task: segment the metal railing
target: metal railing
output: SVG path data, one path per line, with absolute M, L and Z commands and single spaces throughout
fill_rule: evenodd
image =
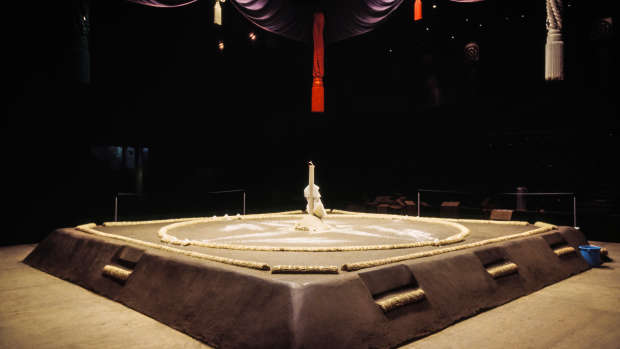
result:
M 118 221 L 119 207 L 119 197 L 140 197 L 142 194 L 127 192 L 119 192 L 114 195 L 114 221 L 116 222 Z M 246 201 L 247 193 L 245 189 L 235 189 L 231 190 L 226 190 L 210 192 L 207 194 L 218 194 L 233 193 L 238 192 L 242 193 L 242 211 L 243 215 L 246 215 Z
M 246 215 L 246 190 L 244 189 L 234 189 L 232 190 L 225 190 L 219 191 L 209 192 L 209 194 L 221 194 L 228 193 L 241 192 L 243 193 L 242 200 L 242 214 L 245 215 Z
M 578 229 L 577 222 L 577 212 L 576 195 L 575 193 L 565 192 L 547 193 L 541 192 L 537 193 L 519 192 L 510 192 L 508 193 L 502 193 L 502 195 L 528 196 L 572 196 L 573 200 L 573 227 Z
M 576 194 L 571 192 L 535 192 L 531 193 L 527 192 L 508 192 L 506 193 L 499 193 L 499 195 L 513 195 L 518 197 L 521 196 L 572 196 L 572 205 L 573 227 L 579 229 L 577 225 L 577 205 Z M 434 193 L 458 194 L 463 195 L 474 195 L 474 193 L 468 192 L 445 190 L 423 189 L 418 189 L 417 194 L 417 209 L 418 217 L 422 216 L 421 215 L 421 193 L 425 192 Z
M 117 222 L 118 220 L 118 200 L 120 196 L 132 197 L 136 197 L 141 195 L 137 193 L 119 192 L 114 195 L 114 221 Z

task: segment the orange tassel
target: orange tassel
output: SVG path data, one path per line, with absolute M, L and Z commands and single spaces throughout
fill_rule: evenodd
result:
M 422 1 L 420 0 L 415 0 L 414 5 L 414 20 L 417 21 L 422 19 Z
M 313 79 L 312 90 L 312 97 L 311 112 L 324 112 L 324 88 L 322 79 L 320 77 L 316 77 Z

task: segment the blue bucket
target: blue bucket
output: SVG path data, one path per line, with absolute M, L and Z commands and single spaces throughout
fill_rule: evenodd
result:
M 590 265 L 591 266 L 597 266 L 601 264 L 601 260 L 600 253 L 601 248 L 599 246 L 589 245 L 581 245 L 579 246 L 580 252 L 583 257 Z

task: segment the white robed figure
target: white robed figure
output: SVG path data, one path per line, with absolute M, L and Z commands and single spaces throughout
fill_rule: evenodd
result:
M 329 225 L 323 222 L 322 219 L 328 215 L 320 199 L 321 197 L 318 186 L 314 184 L 314 165 L 309 161 L 309 183 L 304 190 L 304 196 L 307 201 L 306 211 L 307 213 L 300 221 L 296 223 L 295 228 L 296 230 L 300 230 L 314 232 L 319 232 L 329 230 Z
M 321 196 L 319 190 L 319 186 L 313 184 L 313 189 L 311 194 L 310 189 L 310 185 L 306 186 L 304 190 L 304 196 L 308 202 L 306 207 L 306 211 L 311 214 L 320 218 L 327 216 L 325 209 L 321 201 Z

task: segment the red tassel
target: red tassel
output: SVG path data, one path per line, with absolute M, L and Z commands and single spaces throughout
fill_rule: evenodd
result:
M 311 107 L 311 112 L 324 112 L 324 88 L 323 84 L 324 68 L 324 55 L 323 32 L 325 18 L 323 13 L 315 13 L 313 27 L 314 53 L 313 76 Z
M 313 78 L 312 93 L 312 97 L 311 112 L 324 112 L 324 88 L 322 78 L 318 77 Z
M 414 21 L 417 21 L 422 19 L 422 1 L 420 0 L 415 0 L 414 5 Z

